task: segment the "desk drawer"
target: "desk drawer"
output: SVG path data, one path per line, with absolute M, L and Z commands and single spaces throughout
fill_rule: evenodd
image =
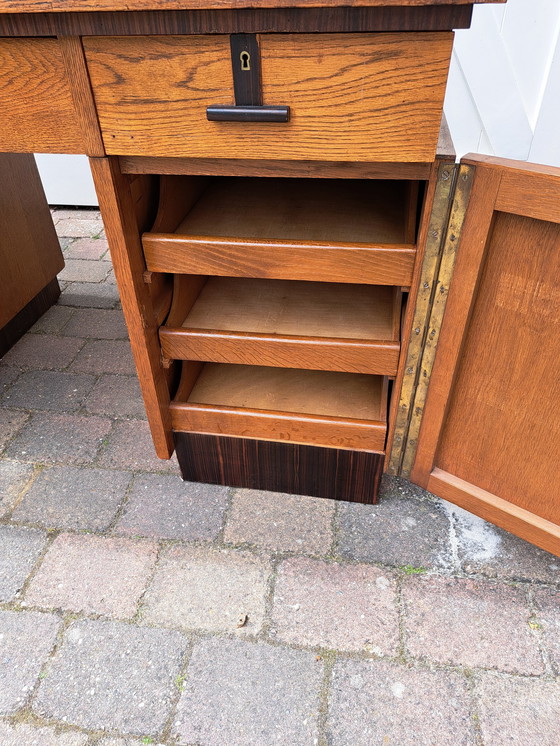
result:
M 291 107 L 289 122 L 225 122 L 207 121 L 207 106 L 235 104 L 230 43 L 227 35 L 150 37 L 91 37 L 83 40 L 106 150 L 109 154 L 155 156 L 350 161 L 429 162 L 435 155 L 453 36 L 452 32 L 381 34 L 267 34 L 259 36 L 263 105 Z

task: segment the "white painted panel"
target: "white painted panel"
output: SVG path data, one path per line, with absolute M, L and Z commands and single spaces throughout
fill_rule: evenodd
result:
M 513 69 L 492 8 L 488 6 L 477 6 L 473 15 L 473 24 L 470 30 L 458 31 L 456 35 L 455 50 L 484 129 L 494 151 L 499 155 L 511 158 L 524 159 L 528 157 L 533 135 Z
M 560 22 L 560 3 L 556 0 L 508 0 L 503 19 L 501 34 L 517 83 L 523 103 L 532 127 L 536 124 L 556 44 Z
M 444 108 L 456 152 L 461 156 L 469 152 L 478 152 L 479 143 L 483 129 L 483 125 L 472 97 L 455 51 L 452 56 Z
M 88 161 L 87 156 L 77 155 L 34 154 L 49 205 L 89 206 L 97 206 L 98 202 Z
M 560 43 L 558 43 L 551 67 L 539 117 L 529 158 L 532 162 L 543 163 L 549 165 L 560 166 Z

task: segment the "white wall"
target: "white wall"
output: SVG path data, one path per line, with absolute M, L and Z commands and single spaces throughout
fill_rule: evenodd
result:
M 454 143 L 459 157 L 467 152 L 476 152 L 560 166 L 560 0 L 508 0 L 506 5 L 475 5 L 471 30 L 457 30 L 445 105 L 445 109 Z
M 506 5 L 475 5 L 471 29 L 457 31 L 446 97 L 445 109 L 458 157 L 469 151 L 560 166 L 560 0 L 508 0 Z M 36 157 L 49 204 L 96 205 L 97 201 L 87 160 L 84 156 L 41 155 Z

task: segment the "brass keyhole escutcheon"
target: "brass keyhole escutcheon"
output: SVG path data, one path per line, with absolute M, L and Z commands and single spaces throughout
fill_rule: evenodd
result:
M 250 54 L 246 51 L 242 51 L 240 54 L 241 66 L 241 70 L 245 71 L 249 71 L 250 69 Z

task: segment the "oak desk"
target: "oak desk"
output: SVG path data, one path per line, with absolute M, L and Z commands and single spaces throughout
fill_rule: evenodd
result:
M 89 155 L 156 451 L 167 459 L 176 447 L 184 478 L 373 503 L 382 471 L 403 475 L 552 551 L 560 552 L 560 504 L 547 487 L 557 478 L 558 419 L 551 415 L 551 402 L 557 399 L 558 336 L 549 333 L 558 322 L 559 171 L 472 156 L 457 167 L 451 154 L 436 154 L 454 28 L 469 27 L 473 2 L 447 0 L 283 0 L 129 0 L 125 6 L 112 0 L 0 1 L 0 146 L 4 151 L 84 152 Z

